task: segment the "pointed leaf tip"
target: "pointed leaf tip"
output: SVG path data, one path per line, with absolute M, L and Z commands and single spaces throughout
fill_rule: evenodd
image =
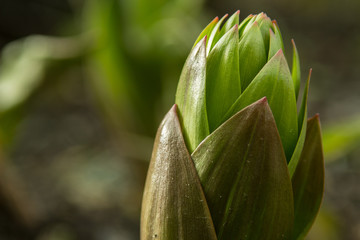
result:
M 217 21 L 215 25 L 209 31 L 209 36 L 206 48 L 206 55 L 210 55 L 209 54 L 213 47 L 219 39 L 218 35 L 220 34 L 220 28 L 224 20 L 227 18 L 228 14 L 226 14 L 218 21 Z
M 239 64 L 241 87 L 243 92 L 263 67 L 265 65 L 267 58 L 267 54 L 266 49 L 259 26 L 259 25 L 256 21 L 251 24 L 251 26 L 241 38 L 239 44 Z
M 143 198 L 141 216 L 141 240 L 153 239 L 153 235 L 160 239 L 186 239 L 217 240 L 211 217 L 203 191 L 193 162 L 186 147 L 182 136 L 180 124 L 176 112 L 176 105 L 174 105 L 165 117 L 158 130 L 154 144 L 153 152 L 149 167 Z
M 211 33 L 213 29 L 216 25 L 218 23 L 219 19 L 218 17 L 215 17 L 205 28 L 200 34 L 194 44 L 193 47 L 194 48 L 201 39 L 203 39 L 204 36 L 210 36 Z M 208 38 L 207 39 L 208 41 Z
M 277 124 L 278 130 L 281 137 L 284 149 L 288 160 L 290 159 L 298 138 L 298 133 L 297 110 L 294 90 L 290 73 L 282 49 L 280 49 L 265 65 L 258 73 L 245 90 L 235 102 L 226 114 L 224 118 L 227 119 L 245 107 L 261 98 L 265 96 L 268 98 L 271 109 Z M 240 80 L 244 76 L 240 72 Z
M 298 127 L 299 135 L 297 143 L 288 166 L 289 172 L 292 179 L 293 176 L 296 168 L 300 158 L 304 145 L 307 129 L 307 100 L 308 96 L 309 88 L 311 73 L 311 69 L 310 69 L 308 77 L 305 88 L 304 89 L 301 106 L 298 115 Z
M 266 98 L 261 99 L 243 109 L 224 123 L 205 139 L 192 154 L 193 159 L 201 181 L 219 239 L 250 239 L 254 240 L 267 239 L 289 239 L 293 221 L 293 202 L 290 178 L 288 174 L 285 156 L 281 145 L 281 141 L 277 131 L 274 119 Z
M 205 35 L 201 41 L 192 49 L 185 63 L 179 79 L 176 95 L 175 102 L 178 106 L 179 118 L 180 119 L 185 140 L 190 152 L 192 152 L 199 143 L 209 134 L 209 130 L 207 117 L 205 93 L 206 75 L 206 37 Z
M 222 122 L 223 117 L 230 107 L 241 93 L 238 48 L 238 32 L 237 34 L 238 25 L 236 24 L 220 39 L 211 51 L 207 58 L 206 71 L 206 102 L 209 125 L 210 132 L 214 131 Z
M 292 77 L 295 91 L 296 97 L 297 100 L 300 88 L 301 76 L 300 61 L 298 53 L 294 39 L 292 39 L 291 42 L 292 42 L 293 50 L 293 54 L 292 73 Z
M 282 50 L 282 41 L 281 37 L 276 30 L 274 34 L 274 32 L 270 27 L 269 30 L 269 39 L 270 43 L 269 44 L 268 57 L 268 61 L 279 51 L 277 50 Z

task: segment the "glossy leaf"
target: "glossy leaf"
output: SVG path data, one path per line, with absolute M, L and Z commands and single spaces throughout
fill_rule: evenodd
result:
M 226 14 L 218 21 L 212 30 L 209 36 L 208 35 L 208 39 L 206 47 L 206 55 L 208 56 L 210 52 L 216 43 L 216 35 L 219 34 L 221 25 L 222 25 L 223 21 L 227 18 L 228 14 Z
M 299 161 L 304 144 L 306 135 L 307 123 L 307 100 L 309 88 L 309 86 L 312 70 L 310 69 L 308 77 L 304 91 L 302 101 L 298 117 L 298 129 L 300 133 L 299 136 L 297 143 L 288 166 L 289 172 L 292 178 L 296 168 L 296 167 Z
M 266 62 L 267 53 L 262 37 L 260 29 L 257 22 L 254 22 L 251 27 L 246 33 L 240 41 L 239 46 L 239 61 L 240 77 L 242 90 L 243 92 L 246 88 L 265 64 Z
M 303 150 L 298 164 L 292 179 L 292 183 L 294 195 L 294 207 L 295 213 L 294 230 L 292 239 L 303 239 L 306 235 L 312 225 L 319 210 L 323 195 L 324 185 L 324 163 L 319 118 L 317 114 L 316 116 L 308 120 L 306 138 Z
M 193 162 L 190 156 L 183 139 L 180 124 L 177 117 L 175 104 L 174 106 L 165 117 L 159 128 L 155 141 L 153 153 L 148 172 L 146 184 L 143 199 L 141 221 L 141 239 L 190 239 L 217 240 L 216 236 L 204 194 Z
M 195 42 L 194 46 L 192 47 L 195 47 L 199 41 L 203 39 L 206 35 L 208 39 L 208 36 L 209 38 L 210 34 L 217 23 L 219 21 L 218 17 L 217 17 L 213 19 L 201 33 Z
M 292 154 L 296 144 L 298 137 L 297 108 L 296 106 L 295 95 L 291 75 L 288 68 L 286 60 L 281 50 L 279 50 L 277 54 L 267 63 L 237 100 L 227 113 L 225 119 L 227 119 L 248 105 L 265 96 L 267 97 L 278 128 L 287 159 L 290 160 Z
M 192 152 L 201 141 L 209 134 L 209 130 L 206 109 L 205 89 L 206 79 L 206 51 L 205 47 L 206 43 L 206 37 L 204 37 L 192 50 L 183 68 L 179 81 L 175 101 L 178 106 L 180 115 L 180 119 L 185 140 L 190 152 Z
M 214 130 L 222 123 L 221 121 L 228 110 L 240 94 L 239 58 L 238 57 L 238 27 L 236 24 L 232 29 L 225 34 L 214 47 L 207 59 L 206 74 L 206 103 L 209 123 L 210 133 Z
M 265 97 L 239 112 L 227 121 L 206 138 L 198 147 L 192 155 L 210 210 L 216 230 L 219 239 L 249 239 L 253 240 L 262 239 L 289 239 L 293 221 L 293 203 L 291 183 L 287 168 L 286 160 L 273 116 Z
M 301 78 L 300 63 L 298 53 L 294 40 L 292 38 L 293 51 L 293 55 L 292 72 L 292 77 L 294 85 L 295 90 L 296 98 L 297 99 L 299 91 Z

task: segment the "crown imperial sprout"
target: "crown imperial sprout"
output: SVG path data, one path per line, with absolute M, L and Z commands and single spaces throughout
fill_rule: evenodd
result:
M 220 19 L 216 18 L 205 28 L 196 41 L 186 61 L 181 74 L 176 95 L 175 103 L 159 127 L 149 168 L 143 199 L 141 222 L 141 239 L 303 239 L 314 221 L 322 200 L 324 175 L 322 146 L 319 119 L 318 115 L 307 120 L 307 97 L 311 70 L 302 96 L 299 112 L 297 108 L 300 82 L 300 67 L 298 54 L 293 40 L 292 70 L 290 71 L 284 52 L 282 38 L 278 25 L 263 13 L 249 16 L 239 24 L 239 10 L 226 21 L 227 15 Z

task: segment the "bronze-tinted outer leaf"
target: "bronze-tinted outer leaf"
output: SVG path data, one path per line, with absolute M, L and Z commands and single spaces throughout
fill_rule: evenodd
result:
M 289 239 L 293 223 L 293 194 L 285 156 L 275 122 L 266 98 L 263 98 L 234 115 L 205 139 L 194 152 L 192 156 L 202 184 L 217 233 L 218 239 L 233 239 L 266 240 Z
M 318 115 L 308 120 L 306 136 L 304 147 L 298 164 L 292 179 L 292 183 L 294 195 L 294 206 L 295 214 L 293 238 L 291 239 L 303 239 L 312 225 L 318 212 L 322 200 L 324 187 L 324 163 L 321 136 L 319 118 Z
M 149 168 L 147 177 L 142 206 L 141 225 L 141 240 L 153 239 L 170 240 L 174 239 L 217 240 L 207 204 L 199 180 L 194 164 L 185 145 L 182 135 L 181 129 L 176 112 L 176 104 L 165 117 L 159 128 L 155 141 L 152 157 Z
M 180 77 L 175 100 L 176 104 L 178 105 L 183 132 L 189 151 L 192 152 L 199 143 L 209 134 L 209 130 L 207 117 L 205 93 L 206 75 L 206 57 L 205 53 L 206 37 L 204 37 L 192 50 L 187 59 L 184 66 Z

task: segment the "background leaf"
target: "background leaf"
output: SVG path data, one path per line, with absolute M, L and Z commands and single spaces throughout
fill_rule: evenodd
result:
M 345 156 L 350 153 L 356 149 L 359 149 L 360 143 L 360 115 L 356 115 L 350 118 L 324 126 L 323 131 L 323 143 L 325 158 L 326 162 L 331 162 L 341 158 L 341 157 Z

